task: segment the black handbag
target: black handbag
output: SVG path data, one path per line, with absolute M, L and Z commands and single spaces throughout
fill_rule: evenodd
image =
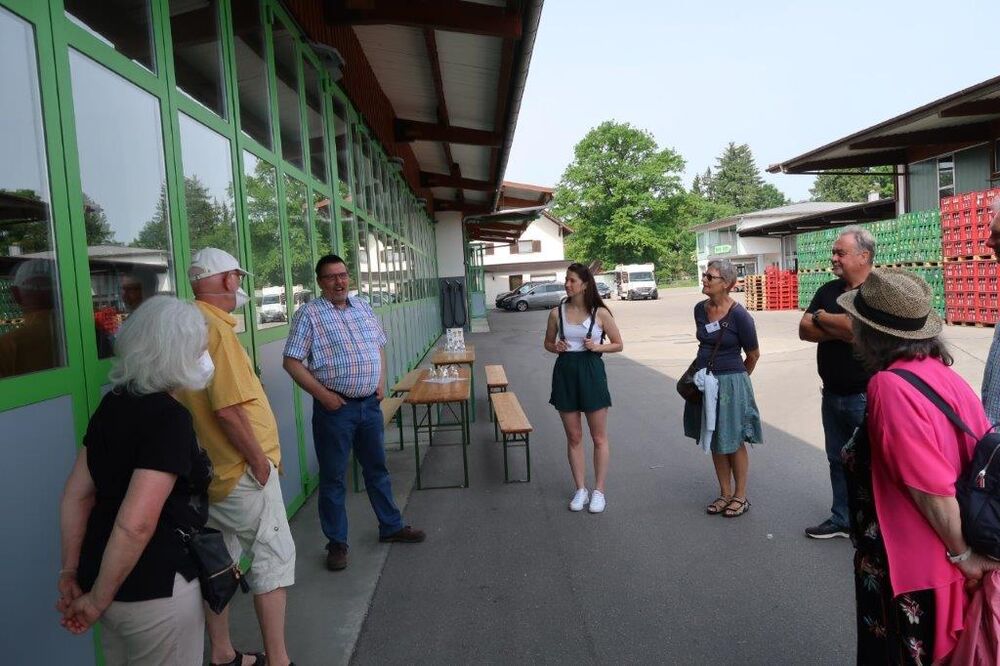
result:
M 916 388 L 942 412 L 954 426 L 977 441 L 972 460 L 956 481 L 956 498 L 959 504 L 963 535 L 968 545 L 976 552 L 1000 561 L 1000 459 L 997 455 L 1000 450 L 1000 434 L 994 431 L 998 424 L 993 425 L 981 438 L 975 434 L 933 388 L 912 372 L 893 368 L 893 373 L 901 377 Z
M 698 388 L 694 381 L 694 376 L 698 372 L 697 363 L 697 359 L 695 359 L 677 381 L 676 388 L 677 392 L 684 400 L 697 404 L 701 403 L 703 395 L 702 391 Z M 720 328 L 718 337 L 714 348 L 707 365 L 707 369 L 711 371 L 713 367 L 714 359 L 721 345 L 722 338 L 724 334 L 724 330 L 728 325 L 728 320 L 733 310 L 738 306 L 735 302 L 720 322 Z
M 221 532 L 211 528 L 203 527 L 187 531 L 177 528 L 176 532 L 196 565 L 203 599 L 212 611 L 220 615 L 240 587 L 244 593 L 249 592 L 249 587 L 238 566 L 233 560 L 227 548 Z

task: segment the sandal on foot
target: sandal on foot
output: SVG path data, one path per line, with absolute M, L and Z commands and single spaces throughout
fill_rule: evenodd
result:
M 264 653 L 247 653 L 246 655 L 237 650 L 234 657 L 231 661 L 223 663 L 210 663 L 210 666 L 242 666 L 244 656 L 255 658 L 254 659 L 250 666 L 264 666 L 266 662 Z
M 749 510 L 750 504 L 746 498 L 733 497 L 725 508 L 723 514 L 726 518 L 733 518 L 741 516 Z
M 710 515 L 717 515 L 723 512 L 733 498 L 722 496 L 721 495 L 706 507 L 706 513 Z

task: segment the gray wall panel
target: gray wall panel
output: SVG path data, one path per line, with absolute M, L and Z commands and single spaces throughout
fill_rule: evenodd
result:
M 956 194 L 982 191 L 990 188 L 991 162 L 990 148 L 987 144 L 954 153 L 955 167 Z
M 300 391 L 300 397 L 302 405 L 303 422 L 307 467 L 310 477 L 317 475 L 319 472 L 319 466 L 314 444 L 312 429 L 313 397 L 304 391 Z
M 937 160 L 933 159 L 915 163 L 909 165 L 909 184 L 910 188 L 909 199 L 909 211 L 933 210 L 940 207 L 938 190 L 937 171 Z
M 57 598 L 56 581 L 61 564 L 60 549 L 59 506 L 61 490 L 76 457 L 71 397 L 66 396 L 18 409 L 0 412 L 0 431 L 3 435 L 0 447 L 7 472 L 0 488 L 0 506 L 5 507 L 4 528 L 5 538 L 0 541 L 0 587 L 4 592 L 0 601 L 0 614 L 4 619 L 0 629 L 0 645 L 4 646 L 4 662 L 14 664 L 94 664 L 95 653 L 92 635 L 73 636 L 60 626 L 54 604 Z
M 259 351 L 259 361 L 261 369 L 261 379 L 271 406 L 277 421 L 280 441 L 284 474 L 280 478 L 284 500 L 287 505 L 303 492 L 293 397 L 293 381 L 282 367 L 284 339 L 263 345 Z

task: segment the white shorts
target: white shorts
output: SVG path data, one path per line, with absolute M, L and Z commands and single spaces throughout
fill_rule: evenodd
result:
M 295 546 L 288 523 L 277 470 L 272 463 L 267 483 L 262 487 L 248 469 L 227 497 L 209 507 L 208 525 L 222 532 L 231 555 L 237 563 L 243 554 L 252 559 L 249 575 L 249 584 L 254 594 L 262 594 L 294 584 L 295 572 Z

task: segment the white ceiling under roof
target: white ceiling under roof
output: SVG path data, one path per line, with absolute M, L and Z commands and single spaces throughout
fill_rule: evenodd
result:
M 436 30 L 436 36 L 445 100 L 451 124 L 457 126 L 490 131 L 494 131 L 497 93 L 496 83 L 500 73 L 502 48 L 501 38 L 465 34 Z
M 453 158 L 460 164 L 462 177 L 466 178 L 484 181 L 490 179 L 490 149 L 486 147 L 461 144 L 450 144 Z
M 365 26 L 359 25 L 354 28 L 373 70 L 398 117 L 425 122 L 437 122 L 437 99 L 425 41 L 422 29 L 392 25 Z
M 421 170 L 440 173 L 449 173 L 449 166 L 445 160 L 441 145 L 438 143 L 422 141 L 418 141 L 411 144 L 413 151 L 419 162 Z

